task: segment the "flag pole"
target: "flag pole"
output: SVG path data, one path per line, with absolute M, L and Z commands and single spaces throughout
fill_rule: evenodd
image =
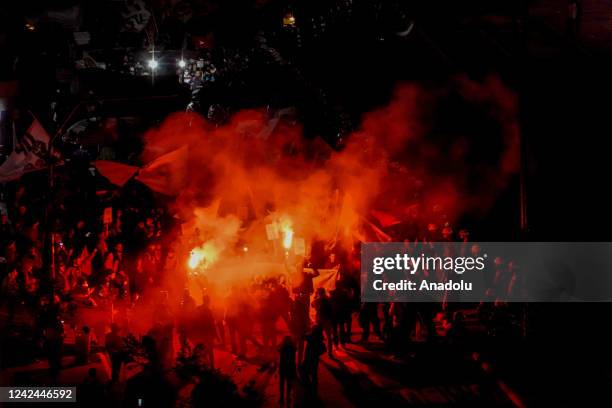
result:
M 48 265 L 49 277 L 51 285 L 51 294 L 54 295 L 55 269 L 55 232 L 51 231 L 52 227 L 50 219 L 54 205 L 54 190 L 55 186 L 54 177 L 54 169 L 55 165 L 54 154 L 54 143 L 56 140 L 62 133 L 69 122 L 74 116 L 82 105 L 83 101 L 77 103 L 66 117 L 62 123 L 56 130 L 49 142 L 48 157 L 49 166 L 48 179 L 48 184 L 50 201 L 48 203 L 45 210 L 47 244 L 49 247 L 47 251 L 49 255 L 48 260 Z

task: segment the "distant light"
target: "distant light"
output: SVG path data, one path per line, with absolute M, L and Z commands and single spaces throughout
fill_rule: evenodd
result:
M 296 22 L 294 15 L 291 13 L 287 13 L 283 18 L 283 26 L 287 27 L 291 27 L 295 26 Z
M 26 29 L 30 31 L 35 31 L 35 27 L 34 25 L 30 23 L 26 23 L 25 26 Z
M 148 63 L 149 68 L 153 70 L 154 70 L 158 67 L 158 63 L 155 59 L 151 59 Z
M 186 66 L 186 62 L 182 59 L 178 62 L 178 66 L 181 68 L 184 68 Z
M 249 250 L 249 249 L 246 245 L 244 246 L 243 247 L 243 252 L 248 252 Z

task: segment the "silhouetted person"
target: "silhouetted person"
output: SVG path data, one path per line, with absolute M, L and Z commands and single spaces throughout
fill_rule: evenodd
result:
M 362 334 L 362 341 L 368 341 L 370 333 L 370 327 L 371 325 L 376 335 L 380 338 L 382 338 L 380 326 L 380 320 L 378 314 L 378 303 L 369 302 L 362 304 L 359 316 L 359 321 L 363 331 Z
M 189 327 L 190 320 L 193 319 L 193 315 L 196 308 L 196 303 L 194 299 L 190 294 L 189 289 L 185 288 L 179 305 L 178 324 L 180 328 L 184 328 Z
M 80 406 L 89 408 L 90 407 L 101 407 L 105 405 L 105 391 L 104 384 L 98 379 L 96 368 L 91 367 L 88 371 L 87 377 L 83 381 L 78 390 L 78 396 L 77 401 Z
M 106 334 L 105 342 L 105 346 L 111 362 L 111 369 L 112 373 L 111 378 L 112 382 L 116 382 L 120 379 L 121 368 L 124 358 L 124 342 L 120 334 L 119 328 L 117 324 L 113 323 L 111 326 L 111 331 Z
M 318 369 L 320 357 L 325 351 L 325 345 L 323 341 L 323 329 L 318 325 L 314 325 L 310 333 L 306 335 L 306 346 L 305 350 L 304 361 L 302 365 L 304 380 L 313 394 L 317 394 L 318 384 Z
M 465 334 L 465 320 L 464 316 L 462 312 L 456 312 L 453 319 L 452 325 L 448 331 L 446 336 L 449 342 L 456 343 L 460 342 Z
M 569 36 L 574 38 L 578 36 L 579 32 L 579 26 L 582 9 L 580 0 L 568 0 L 568 7 L 566 23 L 566 31 Z
M 423 303 L 419 304 L 419 312 L 422 318 L 422 322 L 427 329 L 427 342 L 435 341 L 438 337 L 435 324 L 435 320 L 438 310 L 439 305 L 433 302 L 431 303 Z M 413 320 L 412 324 L 413 327 L 416 322 Z M 407 321 L 411 316 L 406 316 Z M 406 311 L 407 314 L 409 311 Z
M 340 345 L 344 348 L 347 341 L 347 322 L 350 321 L 350 305 L 347 290 L 340 286 L 337 286 L 336 289 L 332 290 L 330 294 L 331 309 L 332 313 L 333 337 L 333 341 L 336 348 Z
M 75 340 L 76 364 L 85 364 L 89 363 L 89 359 L 91 350 L 92 334 L 90 329 L 88 326 L 84 326 L 80 332 L 75 335 Z
M 292 384 L 296 376 L 296 347 L 291 336 L 285 336 L 279 348 L 279 378 L 280 394 L 279 403 L 283 404 L 286 396 L 287 405 L 291 406 L 291 394 Z
M 392 336 L 393 328 L 393 320 L 390 312 L 391 306 L 391 302 L 386 302 L 382 304 L 383 320 L 382 334 L 387 345 L 390 341 Z
M 265 353 L 273 351 L 276 345 L 276 323 L 278 316 L 272 296 L 271 292 L 270 290 L 262 300 L 261 300 L 259 312 L 259 317 L 262 334 L 262 345 Z
M 309 295 L 299 292 L 297 292 L 291 308 L 291 331 L 293 335 L 298 341 L 297 347 L 298 351 L 298 361 L 302 362 L 304 350 L 304 342 L 305 336 L 310 329 L 310 318 L 309 314 L 310 304 L 310 300 Z
M 12 267 L 2 281 L 0 289 L 0 305 L 6 302 L 8 315 L 8 322 L 10 325 L 13 321 L 16 308 L 19 303 L 20 289 L 18 271 L 16 267 Z M 2 235 L 2 231 L 0 231 L 0 236 Z
M 307 261 L 305 261 L 303 265 L 301 276 L 301 281 L 299 285 L 299 291 L 309 296 L 314 293 L 314 286 L 313 279 L 319 276 L 320 274 L 318 269 L 313 267 L 314 266 Z M 307 268 L 312 270 L 312 272 L 304 270 Z
M 205 348 L 204 352 L 207 354 L 207 357 L 210 362 L 211 368 L 214 368 L 214 343 L 217 336 L 216 331 L 216 327 L 213 314 L 210 305 L 210 299 L 208 295 L 203 295 L 203 303 L 196 309 L 197 321 L 203 344 Z
M 256 315 L 254 305 L 254 301 L 245 288 L 240 292 L 241 294 L 238 309 L 239 311 L 238 326 L 240 353 L 240 357 L 245 357 L 247 353 L 246 342 L 249 341 L 256 347 L 261 350 L 262 344 L 256 339 L 253 333 L 255 327 Z
M 61 369 L 62 363 L 64 332 L 63 324 L 59 318 L 56 318 L 50 325 L 45 328 L 44 333 L 44 343 L 49 365 L 49 371 L 53 383 L 57 383 Z
M 153 339 L 155 343 L 156 351 L 157 356 L 155 360 L 157 364 L 152 364 L 152 367 L 156 370 L 163 370 L 171 367 L 174 362 L 174 347 L 173 340 L 174 328 L 172 324 L 165 324 L 157 321 L 153 326 L 146 334 Z
M 238 346 L 237 339 L 239 335 L 240 294 L 236 286 L 232 287 L 229 295 L 226 299 L 226 307 L 224 319 L 228 329 L 232 353 L 234 354 L 238 354 Z
M 289 292 L 285 286 L 280 282 L 275 282 L 272 289 L 271 296 L 272 300 L 277 316 L 281 318 L 289 328 L 290 324 L 290 316 L 291 300 Z
M 313 302 L 313 306 L 316 312 L 316 318 L 317 324 L 323 331 L 327 340 L 327 351 L 329 356 L 332 356 L 333 347 L 332 328 L 333 330 L 332 321 L 332 304 L 324 288 L 318 288 Z

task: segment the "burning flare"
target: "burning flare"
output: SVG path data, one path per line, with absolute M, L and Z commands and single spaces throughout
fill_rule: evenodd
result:
M 190 269 L 196 269 L 205 259 L 204 252 L 202 251 L 198 248 L 194 248 L 191 252 L 188 261 L 188 265 Z
M 218 260 L 220 251 L 215 245 L 212 241 L 208 241 L 201 246 L 192 249 L 188 261 L 188 267 L 194 271 L 208 268 Z
M 182 224 L 183 237 L 177 244 L 185 270 L 195 277 L 214 268 L 216 273 L 206 276 L 228 287 L 256 276 L 262 276 L 279 265 L 285 271 L 287 262 L 280 262 L 280 257 L 308 256 L 314 241 L 328 242 L 350 251 L 358 241 L 386 241 L 391 239 L 383 223 L 371 211 L 388 215 L 387 219 L 405 221 L 419 229 L 429 223 L 452 222 L 460 217 L 485 215 L 488 208 L 505 189 L 519 162 L 517 108 L 515 97 L 498 79 L 487 80 L 484 84 L 461 79 L 447 90 L 443 88 L 431 92 L 409 84 L 398 87 L 390 104 L 364 115 L 358 130 L 348 137 L 343 148 L 336 152 L 319 138 L 303 138 L 301 126 L 281 120 L 275 131 L 264 137 L 256 136 L 268 128 L 269 118 L 263 110 L 236 112 L 224 126 L 213 126 L 194 113 L 174 113 L 145 135 L 144 163 L 154 161 L 163 153 L 170 153 L 187 145 L 190 153 L 184 157 L 185 176 L 171 177 L 163 191 L 179 192 L 172 205 Z M 446 120 L 446 116 L 438 117 L 438 103 L 447 103 L 447 95 L 461 95 L 469 105 L 475 105 L 474 126 L 464 127 L 463 119 L 458 120 L 458 130 L 449 125 L 449 133 L 433 139 L 427 136 L 438 121 Z M 480 141 L 483 129 L 478 120 L 480 113 L 500 124 L 494 151 L 476 149 L 487 156 L 475 166 L 470 156 Z M 381 229 L 369 221 L 374 216 Z
M 288 251 L 291 247 L 293 242 L 293 238 L 294 232 L 292 228 L 291 221 L 286 218 L 280 221 L 280 229 L 282 233 L 282 241 L 283 247 Z

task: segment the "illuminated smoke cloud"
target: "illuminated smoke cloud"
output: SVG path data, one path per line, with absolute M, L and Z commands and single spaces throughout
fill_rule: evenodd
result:
M 399 86 L 389 104 L 364 115 L 360 128 L 347 138 L 348 142 L 340 152 L 334 151 L 319 139 L 308 140 L 303 137 L 300 126 L 281 122 L 271 134 L 264 111 L 252 110 L 237 112 L 225 126 L 214 127 L 194 113 L 175 113 L 145 135 L 144 162 L 187 144 L 189 153 L 187 181 L 172 206 L 185 222 L 179 250 L 184 257 L 186 269 L 197 269 L 203 265 L 222 269 L 231 264 L 232 273 L 216 274 L 216 278 L 226 284 L 260 273 L 252 264 L 253 259 L 265 258 L 264 254 L 286 250 L 300 242 L 310 243 L 314 238 L 328 243 L 341 242 L 347 246 L 360 239 L 374 239 L 364 232 L 363 226 L 374 210 L 398 220 L 410 219 L 419 224 L 452 222 L 464 214 L 484 214 L 518 169 L 518 133 L 516 97 L 494 76 L 479 83 L 460 76 L 446 89 L 427 90 L 410 84 Z M 460 99 L 458 106 L 469 106 L 475 114 L 473 135 L 469 125 L 453 129 L 453 120 L 445 129 L 437 112 L 445 100 Z M 267 238 L 267 225 L 278 225 L 280 248 Z M 478 117 L 492 124 L 491 133 L 478 128 Z

